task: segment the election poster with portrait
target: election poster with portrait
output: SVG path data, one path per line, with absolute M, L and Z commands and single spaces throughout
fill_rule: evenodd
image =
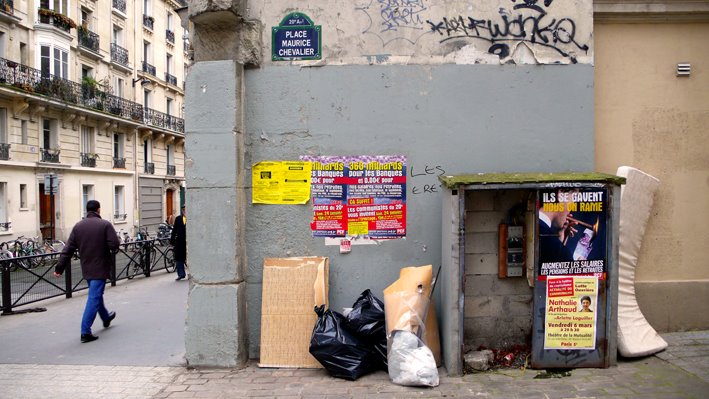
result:
M 544 349 L 592 350 L 596 348 L 596 313 L 595 308 L 598 298 L 598 278 L 594 276 L 549 276 L 547 280 Z

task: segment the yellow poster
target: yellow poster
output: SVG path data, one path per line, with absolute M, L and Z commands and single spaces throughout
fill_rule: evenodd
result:
M 257 204 L 306 204 L 310 197 L 311 162 L 301 161 L 264 161 L 252 165 L 252 203 Z
M 598 278 L 593 276 L 563 276 L 557 277 L 547 276 L 547 294 L 545 318 L 545 336 L 544 349 L 556 349 L 591 350 L 595 349 L 596 333 L 596 314 L 595 309 L 597 301 L 598 283 Z

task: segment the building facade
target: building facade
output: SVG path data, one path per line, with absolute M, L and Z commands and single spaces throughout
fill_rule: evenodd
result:
M 95 199 L 102 203 L 102 216 L 113 222 L 116 228 L 134 234 L 137 228 L 152 230 L 169 216 L 178 213 L 184 190 L 184 122 L 182 116 L 188 42 L 175 10 L 185 5 L 176 1 L 148 0 L 56 0 L 18 1 L 4 0 L 0 3 L 0 242 L 21 236 L 66 239 L 73 225 L 84 216 L 86 200 Z

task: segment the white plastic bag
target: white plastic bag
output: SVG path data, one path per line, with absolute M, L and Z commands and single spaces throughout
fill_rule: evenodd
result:
M 390 378 L 395 384 L 410 386 L 427 386 L 434 387 L 439 385 L 439 377 L 435 359 L 430 349 L 412 332 L 401 330 L 397 330 L 392 333 L 390 338 L 391 346 L 388 352 L 388 370 Z

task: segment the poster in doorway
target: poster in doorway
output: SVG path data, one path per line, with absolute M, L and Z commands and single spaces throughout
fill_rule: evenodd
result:
M 336 237 L 359 236 L 377 239 L 399 238 L 406 236 L 406 157 L 401 155 L 380 155 L 370 156 L 362 155 L 358 156 L 302 156 L 302 160 L 312 162 L 311 192 L 313 207 L 313 218 L 310 225 L 314 237 Z
M 595 350 L 596 332 L 596 315 L 595 308 L 598 296 L 598 278 L 594 276 L 585 277 L 579 276 L 547 277 L 544 349 Z

